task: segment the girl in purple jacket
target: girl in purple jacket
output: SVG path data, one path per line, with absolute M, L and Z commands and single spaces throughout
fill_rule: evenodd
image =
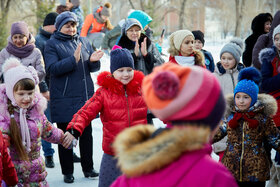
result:
M 5 83 L 0 85 L 0 129 L 8 146 L 11 158 L 15 166 L 19 181 L 18 185 L 19 187 L 26 186 L 49 186 L 46 180 L 47 173 L 45 169 L 45 164 L 43 159 L 40 155 L 41 143 L 41 138 L 52 143 L 63 143 L 64 134 L 61 130 L 54 127 L 47 119 L 44 114 L 47 102 L 45 98 L 39 93 L 34 90 L 39 81 L 37 73 L 32 66 L 27 67 L 22 65 L 16 58 L 11 58 L 6 60 L 2 68 L 3 68 Z

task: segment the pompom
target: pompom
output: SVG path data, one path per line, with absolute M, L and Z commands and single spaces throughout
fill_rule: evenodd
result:
M 241 70 L 238 76 L 238 81 L 240 81 L 244 79 L 250 80 L 254 81 L 258 86 L 260 84 L 262 77 L 260 71 L 253 67 L 247 67 L 249 68 L 245 68 Z
M 107 2 L 103 5 L 105 6 L 103 7 L 110 8 L 112 7 L 111 3 Z
M 4 73 L 10 69 L 18 66 L 21 65 L 20 61 L 17 59 L 13 57 L 11 57 L 6 60 L 5 61 L 5 62 L 2 67 L 2 72 Z
M 230 40 L 230 44 L 231 43 L 235 44 L 239 46 L 242 52 L 244 44 L 242 39 L 238 38 L 234 38 Z
M 179 92 L 179 88 L 180 82 L 179 78 L 172 72 L 170 71 L 164 71 L 159 73 L 153 78 L 152 82 L 152 86 L 156 95 L 161 99 L 164 100 L 172 99 L 172 98 L 176 97 Z

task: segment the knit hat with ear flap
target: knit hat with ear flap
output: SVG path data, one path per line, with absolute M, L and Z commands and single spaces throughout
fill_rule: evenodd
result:
M 194 36 L 192 32 L 188 30 L 179 30 L 173 33 L 169 36 L 169 42 L 171 47 L 171 45 L 174 46 L 179 52 L 180 50 L 180 48 L 182 43 L 186 36 L 190 35 L 191 36 L 194 38 Z
M 142 84 L 142 88 L 144 99 L 148 107 L 155 116 L 161 120 L 171 123 L 172 125 L 190 123 L 198 124 L 208 126 L 213 130 L 214 130 L 221 120 L 225 110 L 225 101 L 219 82 L 215 76 L 215 75 L 206 69 L 198 66 L 191 66 L 185 67 L 170 63 L 166 63 L 154 68 L 153 72 L 145 77 Z
M 2 72 L 4 73 L 4 77 L 6 89 L 6 93 L 9 99 L 11 100 L 12 104 L 12 105 L 17 106 L 16 102 L 14 98 L 13 90 L 16 83 L 20 80 L 27 78 L 32 80 L 35 84 L 36 86 L 39 82 L 39 80 L 37 72 L 34 68 L 33 66 L 27 66 L 29 67 L 23 66 L 20 62 L 20 61 L 15 58 L 11 57 L 12 58 L 7 59 L 3 65 L 2 68 Z
M 141 24 L 138 20 L 133 18 L 128 18 L 130 19 L 126 19 L 125 22 L 122 27 L 122 34 L 126 34 L 127 30 L 131 28 L 131 27 L 136 25 L 140 27 L 139 28 L 142 30 L 143 29 Z
M 111 3 L 107 2 L 108 3 L 105 3 L 100 13 L 102 13 L 100 14 L 108 17 L 111 17 L 112 13 L 111 12 L 111 7 L 112 7 Z
M 237 64 L 238 63 L 240 62 L 240 58 L 242 54 L 243 50 L 243 41 L 239 38 L 235 38 L 231 40 L 228 44 L 224 45 L 224 46 L 221 51 L 220 54 L 220 59 L 222 55 L 222 54 L 228 52 L 226 53 L 230 53 L 235 59 Z

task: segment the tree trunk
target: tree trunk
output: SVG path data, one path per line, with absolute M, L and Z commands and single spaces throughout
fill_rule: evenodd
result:
M 185 18 L 185 7 L 187 0 L 183 0 L 181 4 L 181 6 L 179 14 L 179 28 L 180 30 L 183 29 Z
M 132 9 L 135 9 L 135 7 L 132 2 L 133 1 L 129 0 L 129 2 L 131 6 Z
M 235 35 L 236 37 L 240 37 L 241 33 L 241 25 L 244 13 L 245 1 L 246 0 L 235 0 L 236 6 L 236 20 L 235 31 Z

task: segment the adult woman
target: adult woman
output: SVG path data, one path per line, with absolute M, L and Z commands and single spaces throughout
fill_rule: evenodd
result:
M 206 67 L 205 64 L 204 56 L 201 51 L 195 50 L 194 49 L 194 42 L 195 38 L 191 31 L 187 30 L 178 30 L 170 35 L 169 39 L 170 49 L 169 47 L 168 51 L 170 54 L 169 61 L 173 63 L 183 65 L 181 66 L 186 66 L 197 65 L 202 67 Z
M 8 38 L 8 44 L 0 53 L 0 66 L 1 72 L 2 70 L 2 65 L 4 64 L 5 60 L 11 57 L 15 57 L 16 58 L 20 61 L 22 65 L 27 66 L 33 66 L 36 70 L 37 71 L 40 82 L 44 78 L 45 74 L 45 72 L 43 64 L 43 58 L 41 53 L 39 49 L 35 47 L 35 40 L 31 33 L 30 33 L 28 29 L 28 25 L 24 22 L 22 21 L 18 21 L 20 22 L 14 22 L 11 27 L 11 30 L 10 35 Z M 2 76 L 2 72 L 1 73 Z
M 74 13 L 67 11 L 59 15 L 56 19 L 55 26 L 57 30 L 55 31 L 50 40 L 47 41 L 44 53 L 46 61 L 46 69 L 50 75 L 50 97 L 51 117 L 53 122 L 56 122 L 58 127 L 65 131 L 69 121 L 71 121 L 73 114 L 75 114 L 94 93 L 93 83 L 89 72 L 99 71 L 100 67 L 100 63 L 99 59 L 103 56 L 103 51 L 98 51 L 94 52 L 89 42 L 84 38 L 80 38 L 77 34 L 77 19 Z M 92 129 L 90 124 L 85 130 L 80 139 L 80 144 L 81 163 L 85 178 L 91 178 L 99 175 L 95 172 L 93 168 L 92 151 Z M 74 182 L 73 171 L 73 149 L 66 149 L 59 145 L 59 155 L 62 172 L 64 176 L 64 182 L 69 183 Z
M 142 31 L 142 27 L 141 23 L 137 20 L 133 18 L 128 18 L 122 28 L 122 35 L 118 43 L 118 45 L 122 47 L 123 48 L 127 48 L 131 52 L 134 59 L 134 61 L 135 69 L 141 71 L 146 75 L 152 72 L 153 67 L 161 64 L 165 61 L 162 59 L 160 54 L 156 47 L 152 42 L 145 34 L 141 33 Z

